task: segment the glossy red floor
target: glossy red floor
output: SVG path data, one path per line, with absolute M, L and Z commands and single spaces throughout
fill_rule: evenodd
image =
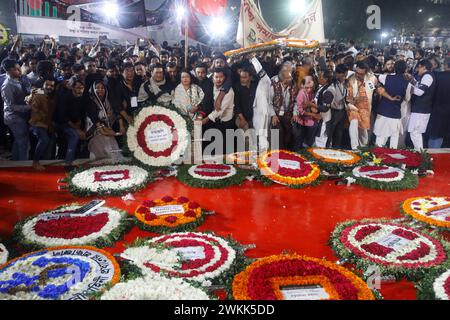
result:
M 358 186 L 336 186 L 330 182 L 325 182 L 321 186 L 299 190 L 293 190 L 280 186 L 265 187 L 257 182 L 246 182 L 242 187 L 234 187 L 222 190 L 205 190 L 186 187 L 173 178 L 153 183 L 144 190 L 134 195 L 137 201 L 158 198 L 166 195 L 185 196 L 200 203 L 204 208 L 216 211 L 216 215 L 207 218 L 206 222 L 199 230 L 211 230 L 222 236 L 231 235 L 243 244 L 256 244 L 257 248 L 246 253 L 253 258 L 280 253 L 284 250 L 294 251 L 302 254 L 320 258 L 324 257 L 332 261 L 338 260 L 327 245 L 327 241 L 332 230 L 337 223 L 352 219 L 375 218 L 400 218 L 399 205 L 406 198 L 428 195 L 432 196 L 448 195 L 450 182 L 450 155 L 434 155 L 436 176 L 422 179 L 417 190 L 392 193 L 368 190 Z M 79 200 L 65 191 L 58 191 L 58 180 L 65 176 L 62 168 L 52 167 L 44 173 L 36 172 L 29 168 L 20 168 L 0 169 L 0 237 L 4 238 L 9 236 L 15 223 L 31 215 Z M 395 284 L 383 284 L 381 292 L 387 299 L 416 299 L 416 292 L 412 283 L 403 281 Z M 120 198 L 107 198 L 107 205 L 124 209 L 132 213 L 138 202 L 129 201 L 125 202 Z M 123 240 L 131 243 L 136 237 L 152 236 L 135 228 Z M 123 250 L 123 241 L 107 251 L 115 253 Z

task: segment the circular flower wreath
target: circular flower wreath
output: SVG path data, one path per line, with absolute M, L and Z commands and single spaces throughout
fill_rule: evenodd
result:
M 235 277 L 233 283 L 233 295 L 236 300 L 330 300 L 375 300 L 374 295 L 364 281 L 350 271 L 333 263 L 318 259 L 292 254 L 266 257 L 256 261 Z
M 0 265 L 5 264 L 7 262 L 9 254 L 8 251 L 5 246 L 1 243 L 0 244 Z
M 450 260 L 446 251 L 448 251 L 448 245 L 434 237 L 422 233 L 412 228 L 382 220 L 366 220 L 362 221 L 351 221 L 338 225 L 332 234 L 330 242 L 333 249 L 338 257 L 355 264 L 358 268 L 365 270 L 371 265 L 375 264 L 380 267 L 381 274 L 388 274 L 393 275 L 398 278 L 405 277 L 412 280 L 421 277 L 434 268 L 439 268 L 444 267 L 449 264 Z
M 102 166 L 79 170 L 72 172 L 69 178 L 69 191 L 73 194 L 80 197 L 85 197 L 95 195 L 104 195 L 119 196 L 131 192 L 135 192 L 145 188 L 152 178 L 151 174 L 142 168 L 134 165 L 111 165 L 109 166 Z
M 418 299 L 423 300 L 450 300 L 450 269 L 446 269 L 448 270 L 436 272 L 436 271 L 430 273 L 426 277 L 416 284 L 416 288 L 418 289 Z
M 139 227 L 144 230 L 157 233 L 167 233 L 192 230 L 201 225 L 204 221 L 204 217 L 203 210 L 198 203 L 190 201 L 187 197 L 180 197 L 176 199 L 169 196 L 164 197 L 164 198 L 156 200 L 149 200 L 143 201 L 141 205 L 138 206 L 135 212 L 135 216 Z
M 300 188 L 317 183 L 321 172 L 318 166 L 314 164 L 308 163 L 306 159 L 295 153 L 282 150 L 276 150 L 274 151 L 269 151 L 261 155 L 258 160 L 258 165 L 263 175 L 274 182 L 294 188 Z
M 401 207 L 401 211 L 406 215 L 411 217 L 414 219 L 432 226 L 448 229 L 450 229 L 450 197 L 433 197 L 423 197 L 413 198 L 409 199 L 402 203 Z
M 179 160 L 184 154 L 188 147 L 190 135 L 187 121 L 185 117 L 175 108 L 156 106 L 146 106 L 135 117 L 134 124 L 129 127 L 127 134 L 127 145 L 132 154 L 135 159 L 146 166 L 157 167 L 169 166 Z
M 374 156 L 377 159 L 383 164 L 393 166 L 397 165 L 404 166 L 411 169 L 422 169 L 427 170 L 432 168 L 430 156 L 426 152 L 422 153 L 415 152 L 410 150 L 392 149 L 387 148 L 375 147 L 362 154 L 366 157 Z
M 200 165 L 186 166 L 181 166 L 178 170 L 177 179 L 187 185 L 196 188 L 201 188 L 214 189 L 223 188 L 234 185 L 240 185 L 246 180 L 246 172 L 231 165 L 223 164 L 198 164 Z
M 366 166 L 361 166 L 354 168 L 352 172 L 345 175 L 349 181 L 358 184 L 367 188 L 386 191 L 397 191 L 409 189 L 415 189 L 418 185 L 418 177 L 407 170 L 403 170 L 397 167 L 368 165 Z
M 126 282 L 117 284 L 101 296 L 101 300 L 210 300 L 208 294 L 202 289 L 194 286 L 181 279 L 174 278 L 170 279 L 158 276 L 152 276 L 154 277 L 149 277 L 131 280 Z
M 320 167 L 332 173 L 338 172 L 346 168 L 355 166 L 357 164 L 361 161 L 361 157 L 355 153 L 346 151 L 330 149 L 320 148 L 308 148 L 307 151 L 307 155 L 315 161 L 317 161 Z
M 17 224 L 14 229 L 13 239 L 25 248 L 29 250 L 37 250 L 48 247 L 75 245 L 89 245 L 97 247 L 109 247 L 114 245 L 130 228 L 132 224 L 129 221 L 130 217 L 126 212 L 106 207 L 102 207 L 91 213 L 87 214 L 79 214 L 74 211 L 82 206 L 74 204 L 67 206 L 63 206 L 51 211 L 44 212 L 36 216 L 31 217 Z
M 66 246 L 64 247 L 57 247 L 31 253 L 10 261 L 0 268 L 0 300 L 87 300 L 109 285 L 117 283 L 120 277 L 120 269 L 113 256 L 106 252 L 93 247 L 80 247 Z
M 170 235 L 139 241 L 134 246 L 127 249 L 121 254 L 121 258 L 126 260 L 130 263 L 138 268 L 143 276 L 165 275 L 171 278 L 180 278 L 204 286 L 211 286 L 212 284 L 223 285 L 227 287 L 231 286 L 232 277 L 243 269 L 247 265 L 247 261 L 241 253 L 243 250 L 233 239 L 226 239 L 207 233 L 175 233 Z

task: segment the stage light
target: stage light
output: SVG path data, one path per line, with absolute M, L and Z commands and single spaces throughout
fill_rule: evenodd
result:
M 384 32 L 382 34 L 383 39 L 384 38 L 388 37 L 388 33 Z
M 186 9 L 182 6 L 180 5 L 181 6 L 177 6 L 176 9 L 177 20 L 181 20 L 185 17 L 186 13 Z
M 228 23 L 230 23 L 223 17 L 216 17 L 212 18 L 209 24 L 209 32 L 212 36 L 221 38 L 222 37 L 227 33 L 229 27 Z
M 432 17 L 431 17 L 427 20 L 430 22 L 431 22 L 435 19 Z
M 307 0 L 291 0 L 290 4 L 290 8 L 291 12 L 298 14 L 303 13 L 306 9 L 307 4 Z
M 112 1 L 108 1 L 110 2 L 105 2 L 103 5 L 103 13 L 106 17 L 111 18 L 116 18 L 119 13 L 119 9 L 118 5 L 114 2 Z

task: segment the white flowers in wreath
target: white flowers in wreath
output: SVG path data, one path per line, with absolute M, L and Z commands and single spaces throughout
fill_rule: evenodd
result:
M 128 146 L 134 157 L 143 164 L 156 167 L 167 166 L 172 164 L 179 160 L 184 154 L 188 148 L 190 135 L 187 126 L 186 120 L 177 112 L 169 109 L 157 106 L 143 108 L 135 118 L 134 124 L 129 127 L 127 134 L 127 140 Z
M 441 300 L 450 300 L 450 293 L 449 295 L 447 288 L 446 290 L 446 286 L 449 282 L 450 274 L 450 270 L 448 270 L 436 279 L 433 284 L 433 289 L 437 298 Z
M 71 182 L 76 188 L 90 191 L 95 193 L 95 192 L 112 190 L 117 191 L 126 190 L 143 184 L 149 178 L 149 173 L 145 170 L 137 166 L 127 165 L 116 165 L 112 166 L 94 167 L 76 174 L 72 178 Z
M 181 279 L 174 278 L 170 279 L 163 277 L 154 275 L 154 276 L 137 279 L 122 283 L 118 283 L 104 294 L 102 295 L 101 300 L 211 300 L 203 290 L 194 287 Z
M 7 262 L 8 258 L 8 251 L 5 246 L 1 243 L 0 244 L 0 265 L 1 265 Z
M 128 260 L 141 269 L 142 273 L 146 276 L 152 276 L 162 271 L 170 276 L 198 282 L 204 286 L 211 286 L 211 280 L 218 277 L 229 270 L 236 259 L 236 253 L 226 240 L 212 235 L 200 233 L 175 233 L 173 234 L 154 238 L 148 241 L 148 246 L 129 248 L 122 253 L 121 257 Z M 196 267 L 192 267 L 181 268 L 182 263 L 194 261 L 200 262 Z M 151 244 L 156 245 L 164 244 L 168 249 L 153 249 Z M 193 241 L 196 245 L 191 245 Z M 186 246 L 182 245 L 185 241 Z M 174 242 L 174 246 L 170 245 Z
M 190 167 L 188 171 L 189 175 L 196 179 L 202 180 L 206 180 L 215 181 L 227 179 L 232 177 L 237 174 L 236 170 L 233 166 L 227 165 L 219 165 L 224 168 L 218 169 L 213 167 L 217 165 L 211 165 L 211 168 L 208 168 L 208 165 L 195 165 Z M 207 173 L 216 174 L 211 176 L 207 175 Z M 201 174 L 205 172 L 206 174 Z
M 46 212 L 36 216 L 26 222 L 21 229 L 21 236 L 25 242 L 36 244 L 42 247 L 48 247 L 74 245 L 84 245 L 92 243 L 101 238 L 109 235 L 114 230 L 120 226 L 122 220 L 127 218 L 126 213 L 109 208 L 103 207 L 91 213 L 82 215 L 72 212 L 81 207 L 79 206 L 68 206 L 60 209 Z M 107 214 L 107 219 L 105 225 L 98 225 L 99 231 L 80 237 L 69 238 L 69 233 L 75 230 L 54 230 L 54 236 L 37 233 L 36 227 L 38 223 L 42 224 L 48 221 L 57 220 L 61 218 L 73 219 L 74 223 L 72 229 L 77 229 L 77 224 L 76 223 L 77 219 L 84 219 L 95 218 L 95 216 L 101 214 Z M 65 222 L 64 227 L 69 227 L 69 225 Z
M 375 181 L 384 182 L 395 182 L 403 180 L 405 176 L 405 171 L 399 168 L 395 167 L 390 167 L 386 166 L 384 167 L 380 167 L 375 170 L 367 171 L 362 171 L 363 167 L 357 167 L 353 169 L 352 173 L 354 177 L 359 178 L 367 179 Z M 394 177 L 387 177 L 390 175 L 394 175 Z

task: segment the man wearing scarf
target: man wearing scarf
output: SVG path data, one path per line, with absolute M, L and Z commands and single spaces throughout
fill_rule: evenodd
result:
M 279 75 L 272 78 L 272 84 L 270 90 L 271 111 L 270 115 L 272 119 L 272 128 L 280 130 L 280 135 L 279 148 L 288 150 L 292 149 L 293 137 L 293 132 L 292 121 L 294 108 L 296 107 L 296 100 L 298 92 L 298 89 L 292 77 L 293 66 L 290 62 L 286 62 L 282 67 Z
M 350 123 L 349 134 L 350 132 L 351 147 L 353 150 L 357 150 L 359 146 L 367 146 L 369 137 L 368 132 L 371 127 L 371 109 L 374 90 L 376 90 L 377 80 L 374 74 L 368 72 L 368 66 L 363 62 L 358 62 L 356 66 L 356 73 L 349 78 L 348 82 L 347 109 Z
M 144 102 L 149 100 L 153 103 L 159 103 L 165 106 L 170 105 L 174 99 L 174 88 L 165 78 L 163 65 L 159 64 L 152 65 L 151 78 L 142 84 L 139 91 L 138 98 L 138 102 Z

